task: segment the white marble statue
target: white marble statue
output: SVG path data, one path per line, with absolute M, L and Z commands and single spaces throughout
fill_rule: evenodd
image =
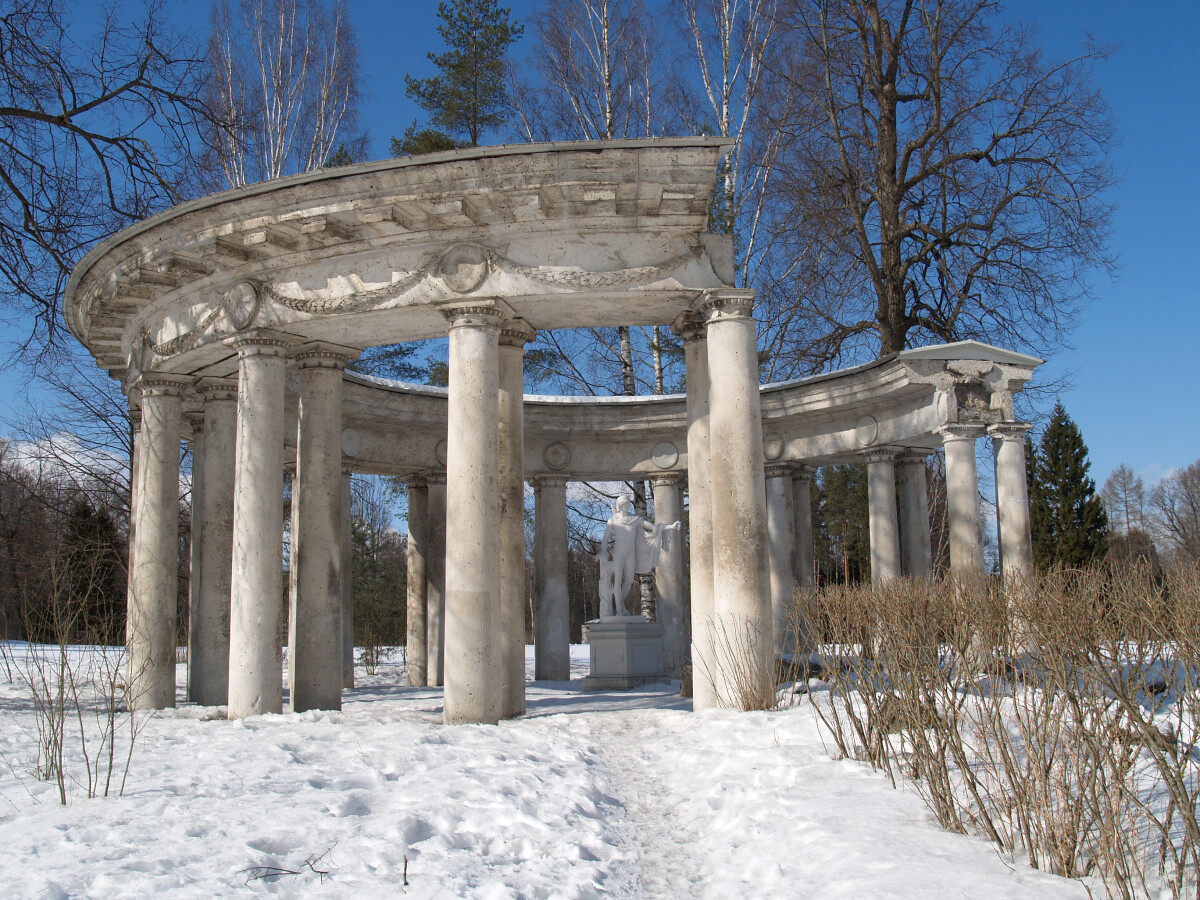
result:
M 625 497 L 619 497 L 612 504 L 613 513 L 607 523 L 597 556 L 600 570 L 600 620 L 611 619 L 623 613 L 623 602 L 633 584 L 636 574 L 649 574 L 658 564 L 672 533 L 680 530 L 681 522 L 648 524 L 644 518 L 634 513 L 631 501 Z

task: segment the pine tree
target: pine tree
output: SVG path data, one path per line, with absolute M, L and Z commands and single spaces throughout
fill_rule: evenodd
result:
M 405 75 L 406 94 L 429 114 L 433 129 L 417 130 L 415 124 L 406 132 L 404 141 L 393 141 L 393 152 L 429 152 L 429 148 L 450 149 L 463 138 L 472 146 L 477 146 L 482 132 L 504 125 L 511 104 L 505 81 L 505 55 L 511 44 L 521 37 L 524 28 L 510 19 L 511 9 L 497 6 L 496 0 L 453 0 L 438 3 L 437 15 L 441 22 L 436 29 L 448 48 L 443 54 L 426 54 L 441 72 L 436 76 L 420 79 Z
M 865 465 L 848 465 L 822 466 L 813 499 L 813 523 L 818 571 L 822 583 L 847 581 L 852 583 L 870 579 L 870 552 L 868 518 L 868 493 Z
M 1072 567 L 1082 566 L 1104 557 L 1106 549 L 1107 519 L 1103 505 L 1088 474 L 1087 448 L 1077 427 L 1059 401 L 1055 406 L 1050 421 L 1031 464 L 1030 518 L 1035 561 L 1039 567 L 1046 568 L 1056 564 Z

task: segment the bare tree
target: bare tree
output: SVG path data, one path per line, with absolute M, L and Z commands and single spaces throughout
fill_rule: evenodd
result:
M 1105 505 L 1110 526 L 1114 530 L 1119 530 L 1127 537 L 1132 531 L 1144 529 L 1145 486 L 1142 479 L 1136 475 L 1129 466 L 1121 463 L 1107 479 L 1101 492 L 1101 498 Z
M 654 42 L 648 30 L 646 9 L 640 0 L 546 0 L 531 21 L 537 43 L 532 62 L 541 80 L 541 90 L 525 88 L 514 95 L 527 140 L 565 139 L 602 140 L 652 134 L 654 122 L 652 94 L 655 88 L 654 67 Z
M 1091 80 L 1091 69 L 1108 51 L 1089 45 L 1066 62 L 1048 61 L 1026 27 L 997 23 L 998 3 L 983 0 L 781 0 L 775 51 L 769 61 L 774 89 L 805 101 L 774 123 L 787 137 L 773 174 L 775 200 L 784 214 L 793 290 L 774 290 L 775 325 L 786 333 L 778 343 L 793 369 L 802 371 L 897 351 L 913 344 L 975 338 L 1040 351 L 1059 345 L 1088 291 L 1087 271 L 1110 271 L 1114 262 L 1107 249 L 1111 209 L 1105 192 L 1115 181 L 1108 154 L 1113 131 L 1109 111 Z
M 1181 470 L 1178 470 L 1165 477 L 1151 490 L 1148 501 L 1151 519 L 1155 527 L 1156 537 L 1180 559 L 1191 561 L 1200 561 L 1200 459 Z
M 678 113 L 691 133 L 711 132 L 734 139 L 733 147 L 721 163 L 721 190 L 715 194 L 711 227 L 715 232 L 737 234 L 739 280 L 744 287 L 755 282 L 760 230 L 763 221 L 765 190 L 779 134 L 756 116 L 764 57 L 774 29 L 776 0 L 683 0 L 676 8 L 696 64 L 703 101 L 697 102 L 695 89 L 684 78 L 676 78 L 674 93 Z
M 217 0 L 213 9 L 213 31 L 209 41 L 209 66 L 204 95 L 222 125 L 215 130 L 212 166 L 225 186 L 232 187 L 324 166 L 339 146 L 351 160 L 363 157 L 366 137 L 356 133 L 360 83 L 356 41 L 344 0 L 334 0 L 330 8 L 321 0 L 240 0 L 236 13 L 230 0 Z
M 189 162 L 206 111 L 198 99 L 199 54 L 164 26 L 161 1 L 136 6 L 115 2 L 96 9 L 92 28 L 67 0 L 7 0 L 0 7 L 0 72 L 3 84 L 0 105 L 0 296 L 9 315 L 33 316 L 18 339 L 21 352 L 39 351 L 59 341 L 59 299 L 72 269 L 86 251 L 105 236 L 183 198 Z

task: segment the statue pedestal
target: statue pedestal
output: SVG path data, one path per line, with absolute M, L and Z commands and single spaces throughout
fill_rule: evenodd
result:
M 583 691 L 614 690 L 627 690 L 649 683 L 668 681 L 663 664 L 663 642 L 664 628 L 661 624 L 648 622 L 643 616 L 621 616 L 592 620 L 583 626 L 584 640 L 590 647 L 590 675 L 583 677 Z

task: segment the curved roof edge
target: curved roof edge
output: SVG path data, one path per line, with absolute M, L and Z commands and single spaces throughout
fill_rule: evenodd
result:
M 977 360 L 1035 368 L 1046 360 L 972 340 L 908 349 L 854 366 L 791 380 L 761 384 L 759 390 L 764 393 L 856 374 L 897 360 L 914 359 L 943 360 Z M 575 404 L 619 405 L 633 403 L 676 402 L 686 399 L 686 394 L 640 395 L 554 395 L 524 394 L 523 399 L 527 402 L 570 405 Z M 443 387 L 422 385 L 347 370 L 345 374 L 349 380 L 400 392 L 446 397 L 449 391 Z
M 78 284 L 99 258 L 121 244 L 174 218 L 226 202 L 255 196 L 290 187 L 382 171 L 450 162 L 564 151 L 593 152 L 613 150 L 663 149 L 709 147 L 719 149 L 734 146 L 731 138 L 716 136 L 692 136 L 673 138 L 647 138 L 604 141 L 568 141 L 498 145 L 370 161 L 347 166 L 320 168 L 297 174 L 258 182 L 193 199 L 169 208 L 129 226 L 104 239 L 85 254 L 74 267 L 63 295 L 63 312 L 69 328 L 74 332 L 70 311 Z

